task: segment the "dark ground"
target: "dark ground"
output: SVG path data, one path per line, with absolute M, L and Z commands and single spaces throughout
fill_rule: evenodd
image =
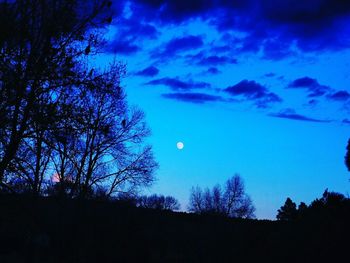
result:
M 242 220 L 144 209 L 132 207 L 119 203 L 99 201 L 59 200 L 51 198 L 35 198 L 20 196 L 0 196 L 0 263 L 35 262 L 141 262 L 331 262 L 350 262 L 349 244 L 350 224 L 349 212 L 336 216 L 328 213 L 317 218 L 298 220 L 294 222 L 284 222 L 257 220 Z

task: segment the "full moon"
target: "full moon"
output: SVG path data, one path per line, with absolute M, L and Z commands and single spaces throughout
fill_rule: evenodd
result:
M 180 151 L 181 150 L 184 148 L 184 143 L 182 142 L 177 142 L 177 147 Z

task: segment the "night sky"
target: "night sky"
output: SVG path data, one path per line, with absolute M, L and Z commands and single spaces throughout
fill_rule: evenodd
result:
M 107 30 L 105 52 L 97 57 L 97 64 L 103 65 L 115 59 L 126 63 L 128 72 L 123 81 L 130 105 L 136 105 L 146 113 L 146 119 L 152 131 L 149 141 L 153 146 L 156 158 L 160 166 L 154 186 L 144 192 L 171 195 L 179 199 L 185 211 L 191 186 L 211 187 L 218 183 L 222 184 L 235 173 L 239 173 L 245 181 L 246 190 L 253 200 L 258 218 L 275 218 L 277 210 L 289 196 L 296 202 L 310 202 L 321 195 L 326 188 L 346 194 L 350 186 L 349 175 L 344 164 L 345 147 L 350 136 L 350 64 L 350 1 L 344 0 L 211 0 L 133 0 L 129 1 L 114 1 L 113 5 L 115 16 L 111 26 Z M 180 141 L 185 144 L 181 151 L 175 145 Z

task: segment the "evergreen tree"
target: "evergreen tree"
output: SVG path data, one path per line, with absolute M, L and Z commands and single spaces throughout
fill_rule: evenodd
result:
M 288 197 L 286 200 L 285 204 L 278 210 L 278 213 L 276 217 L 279 220 L 288 221 L 295 220 L 297 216 L 298 210 L 297 212 L 296 204 Z

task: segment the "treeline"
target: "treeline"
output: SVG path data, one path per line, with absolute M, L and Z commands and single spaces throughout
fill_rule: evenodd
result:
M 161 210 L 176 211 L 180 210 L 181 206 L 178 200 L 175 198 L 171 196 L 166 196 L 162 195 L 154 194 L 147 196 L 148 195 L 132 196 L 120 194 L 117 198 L 113 199 L 116 200 L 120 203 L 122 203 L 131 206 L 142 208 Z
M 211 189 L 207 188 L 203 190 L 199 187 L 192 187 L 190 195 L 189 207 L 189 211 L 199 214 L 204 214 L 219 215 L 227 217 L 238 218 L 254 218 L 255 208 L 250 197 L 245 192 L 244 182 L 240 176 L 237 174 L 227 180 L 223 187 L 218 184 Z
M 248 195 L 246 194 L 243 180 L 240 175 L 236 174 L 227 180 L 223 188 L 217 184 L 212 189 L 206 188 L 203 190 L 198 186 L 191 188 L 188 206 L 187 209 L 188 211 L 196 214 L 232 218 L 255 218 L 255 208 L 252 201 Z M 135 207 L 149 208 L 163 210 L 178 211 L 181 207 L 179 201 L 175 198 L 171 196 L 166 196 L 154 194 L 149 196 L 143 195 L 139 196 L 126 194 L 120 194 L 112 200 L 114 200 Z
M 303 220 L 310 220 L 316 222 L 322 220 L 338 220 L 350 217 L 350 199 L 346 197 L 342 194 L 335 192 L 329 192 L 327 188 L 323 194 L 321 198 L 317 198 L 308 205 L 302 202 L 298 206 L 289 198 L 287 198 L 284 205 L 278 210 L 276 218 L 281 221 L 288 221 L 293 222 Z
M 0 263 L 43 262 L 47 263 L 66 262 L 177 262 L 331 262 L 343 262 L 348 256 L 348 240 L 350 233 L 349 221 L 350 217 L 349 208 L 341 213 L 331 213 L 332 210 L 321 208 L 322 212 L 316 216 L 287 221 L 234 219 L 208 214 L 174 213 L 157 209 L 141 209 L 118 202 L 78 199 L 37 198 L 20 195 L 0 196 L 1 211 L 0 216 Z
M 141 110 L 128 106 L 121 80 L 125 73 L 125 65 L 115 62 L 101 70 L 94 66 L 94 55 L 100 53 L 103 47 L 103 32 L 110 23 L 112 18 L 111 1 L 49 0 L 41 1 L 31 0 L 29 1 L 0 1 L 0 8 L 0 159 L 0 191 L 10 193 L 28 193 L 35 195 L 57 194 L 64 196 L 86 198 L 103 189 L 108 197 L 119 192 L 136 192 L 141 187 L 150 185 L 154 179 L 154 172 L 157 166 L 150 146 L 144 143 L 145 139 L 150 133 Z
M 212 189 L 206 188 L 203 190 L 197 186 L 191 188 L 188 206 L 183 209 L 193 213 L 202 215 L 232 218 L 255 218 L 255 208 L 251 199 L 245 191 L 244 182 L 240 175 L 236 174 L 227 180 L 223 187 L 217 184 Z M 182 209 L 180 203 L 174 196 L 167 196 L 159 194 L 143 195 L 133 192 L 123 192 L 115 194 L 111 196 L 106 188 L 98 187 L 93 190 L 90 189 L 89 195 L 84 198 L 93 201 L 102 201 L 106 203 L 116 203 L 120 205 L 130 207 L 152 209 L 159 210 L 178 211 Z M 71 182 L 61 181 L 49 183 L 43 195 L 47 197 L 64 200 L 74 198 L 66 191 L 72 187 Z M 31 192 L 17 192 L 20 196 L 32 195 Z M 12 194 L 5 191 L 1 191 L 0 196 L 11 196 Z

